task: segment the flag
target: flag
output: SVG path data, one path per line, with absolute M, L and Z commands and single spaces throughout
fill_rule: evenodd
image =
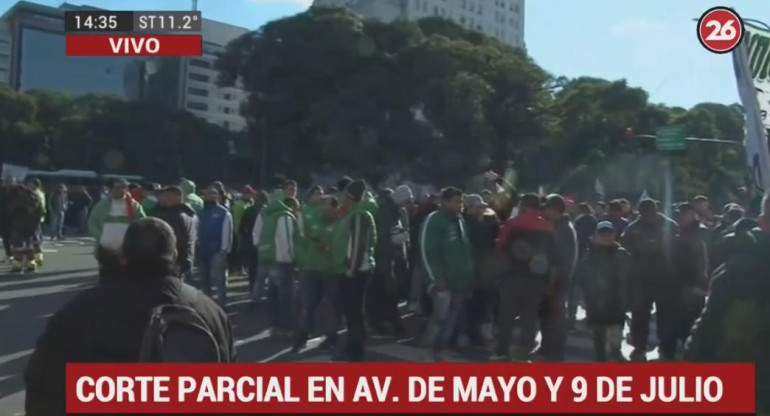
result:
M 744 142 L 747 166 L 753 180 L 753 186 L 759 195 L 770 187 L 770 155 L 767 138 L 770 127 L 770 118 L 766 117 L 770 109 L 770 76 L 764 64 L 767 52 L 766 44 L 770 41 L 770 32 L 745 24 L 746 34 L 742 42 L 732 53 L 733 63 L 739 93 L 746 117 Z M 763 113 L 766 119 L 763 121 Z
M 605 191 L 603 183 L 598 179 L 600 178 L 596 178 L 595 183 L 595 191 L 597 195 L 598 195 L 600 200 L 604 200 L 605 196 Z

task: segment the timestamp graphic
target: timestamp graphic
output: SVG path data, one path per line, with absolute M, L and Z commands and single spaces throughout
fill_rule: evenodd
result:
M 202 52 L 202 18 L 200 12 L 194 11 L 67 11 L 65 15 L 66 51 L 67 56 L 200 56 Z

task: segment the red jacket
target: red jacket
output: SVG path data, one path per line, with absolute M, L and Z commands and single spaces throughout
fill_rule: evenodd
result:
M 496 245 L 498 252 L 504 253 L 509 243 L 517 233 L 525 233 L 542 232 L 550 234 L 554 234 L 554 228 L 552 224 L 541 216 L 539 212 L 535 210 L 525 210 L 515 217 L 506 221 L 501 230 Z

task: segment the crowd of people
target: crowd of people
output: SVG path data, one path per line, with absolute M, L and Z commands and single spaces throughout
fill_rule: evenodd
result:
M 409 185 L 375 190 L 364 181 L 344 177 L 329 190 L 314 185 L 300 202 L 297 182 L 288 179 L 269 193 L 245 185 L 237 197 L 231 197 L 220 182 L 213 183 L 198 196 L 193 182 L 184 179 L 179 186 L 137 187 L 118 179 L 107 196 L 93 206 L 86 224 L 96 240 L 100 283 L 79 296 L 52 318 L 33 355 L 27 373 L 28 407 L 45 401 L 40 398 L 62 395 L 65 361 L 142 361 L 184 356 L 199 342 L 179 341 L 185 352 L 153 351 L 147 328 L 161 305 L 182 303 L 197 310 L 217 358 L 196 351 L 199 360 L 235 361 L 232 331 L 226 313 L 229 275 L 244 273 L 249 283 L 252 313 L 267 313 L 273 336 L 284 339 L 299 352 L 313 333 L 325 335 L 319 347 L 331 350 L 335 361 L 364 361 L 367 330 L 399 337 L 414 336 L 427 361 L 444 361 L 464 334 L 473 346 L 488 349 L 491 361 L 564 361 L 568 334 L 577 326 L 578 305 L 583 307 L 594 342 L 596 361 L 646 361 L 651 318 L 656 319 L 661 360 L 756 361 L 758 380 L 768 375 L 769 334 L 767 289 L 770 272 L 770 200 L 764 199 L 760 216 L 751 219 L 739 204 L 727 204 L 718 216 L 705 196 L 669 205 L 644 197 L 634 208 L 629 201 L 579 203 L 557 194 L 519 193 L 499 175 L 489 173 L 497 188 L 469 195 L 454 186 L 415 198 Z M 398 303 L 406 301 L 410 310 L 426 318 L 419 333 L 408 335 Z M 633 351 L 627 359 L 621 352 L 622 332 L 629 320 Z M 39 234 L 40 209 L 32 210 L 27 230 Z M 337 341 L 341 328 L 348 329 L 343 346 Z M 41 203 L 27 191 L 28 207 Z M 324 315 L 319 308 L 325 302 L 330 308 Z

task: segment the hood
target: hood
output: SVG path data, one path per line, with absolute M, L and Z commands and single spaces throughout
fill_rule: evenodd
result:
M 179 185 L 182 190 L 185 194 L 186 195 L 190 194 L 194 194 L 196 191 L 196 183 L 188 179 L 182 179 L 180 185 Z
M 264 209 L 264 215 L 267 216 L 282 215 L 289 214 L 294 215 L 290 208 L 283 203 L 282 199 L 278 199 L 280 200 L 275 200 L 268 204 Z
M 367 191 L 364 195 L 362 199 L 356 206 L 352 211 L 356 211 L 363 210 L 369 212 L 372 216 L 376 216 L 376 214 L 378 209 L 378 205 L 375 197 L 373 193 Z

